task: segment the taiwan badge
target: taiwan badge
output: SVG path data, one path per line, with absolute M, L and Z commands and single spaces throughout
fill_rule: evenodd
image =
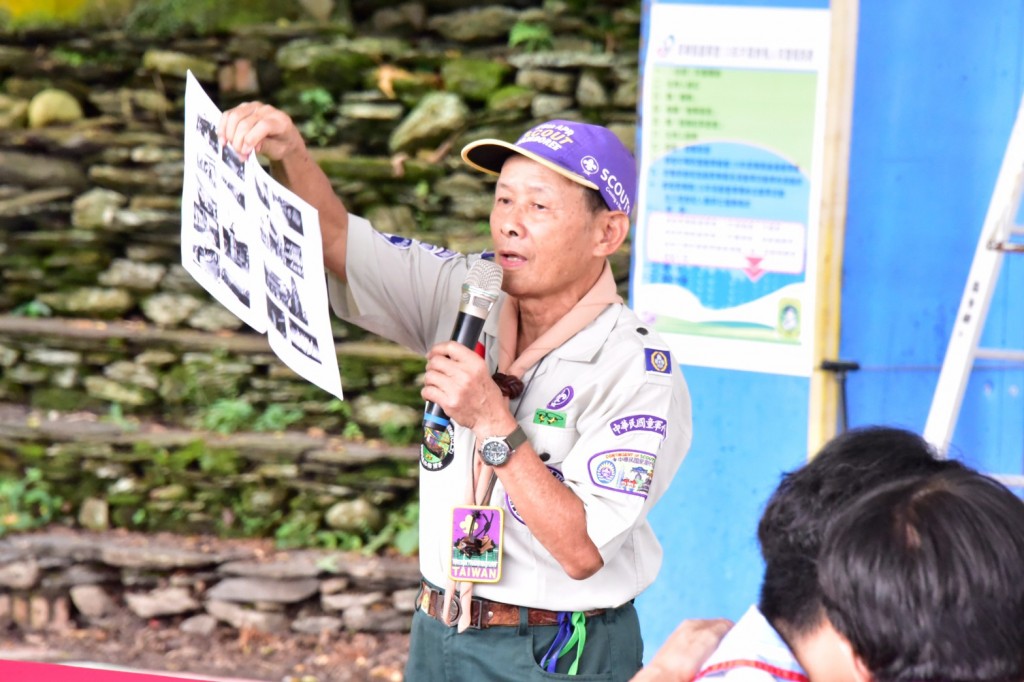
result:
M 460 506 L 453 509 L 450 576 L 453 580 L 480 583 L 495 583 L 500 580 L 501 574 L 503 531 L 503 510 L 497 507 L 481 506 Z

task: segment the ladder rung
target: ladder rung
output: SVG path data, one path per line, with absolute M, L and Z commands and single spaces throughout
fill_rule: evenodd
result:
M 987 245 L 988 249 L 997 251 L 1001 251 L 1005 253 L 1024 253 L 1024 243 L 1020 243 L 1011 241 L 1002 241 L 990 240 Z
M 995 248 L 1006 253 L 1024 253 L 1024 244 L 1011 242 L 1003 242 L 996 245 Z
M 1024 487 L 1024 475 L 1004 474 L 992 474 L 990 477 L 1009 487 Z
M 1014 350 L 991 348 L 978 348 L 976 351 L 976 357 L 980 358 L 989 359 L 1015 361 L 1019 361 L 1024 362 L 1024 350 Z

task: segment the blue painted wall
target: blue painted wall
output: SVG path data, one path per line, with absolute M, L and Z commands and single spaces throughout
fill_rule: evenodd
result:
M 922 432 L 956 311 L 1024 86 L 1024 4 L 1019 0 L 988 0 L 980 5 L 960 0 L 861 0 L 842 295 L 840 355 L 863 365 L 847 380 L 850 426 L 885 423 Z M 781 474 L 806 460 L 808 381 L 793 378 L 685 367 L 694 401 L 695 443 L 674 484 L 651 517 L 666 552 L 662 572 L 655 584 L 637 600 L 649 658 L 683 617 L 738 616 L 757 599 L 762 567 L 755 540 L 757 518 Z M 1024 452 L 1024 370 L 1019 366 L 975 370 L 953 440 L 954 454 L 981 469 L 1021 474 Z M 982 345 L 1024 349 L 1024 255 L 1009 255 L 992 306 Z
M 856 79 L 843 294 L 841 348 L 843 356 L 861 362 L 863 369 L 849 378 L 850 424 L 887 423 L 923 430 L 951 329 L 1024 87 L 1024 4 L 1017 0 L 992 0 L 971 10 L 963 2 L 886 2 L 872 0 L 862 3 Z M 1019 367 L 974 371 L 953 439 L 953 454 L 989 471 L 1020 473 L 1024 441 L 1024 409 L 1021 397 L 1024 373 Z M 1003 275 L 991 306 L 982 345 L 1024 349 L 1024 255 L 1005 257 Z

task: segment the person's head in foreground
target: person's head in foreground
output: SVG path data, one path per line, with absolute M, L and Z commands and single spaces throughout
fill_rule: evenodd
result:
M 888 484 L 865 495 L 834 519 L 826 534 L 819 559 L 819 579 L 825 611 L 855 671 L 855 679 L 882 682 L 1018 682 L 1024 678 L 1024 503 L 1000 483 L 968 470 L 953 470 Z
M 590 289 L 604 268 L 605 259 L 619 247 L 629 232 L 629 217 L 636 199 L 637 175 L 635 159 L 618 137 L 606 127 L 557 119 L 532 127 L 514 143 L 488 138 L 468 144 L 461 153 L 465 162 L 474 168 L 498 176 L 490 222 L 496 261 L 504 270 L 503 290 L 522 300 L 553 298 L 577 300 Z
M 869 427 L 849 431 L 832 439 L 805 465 L 785 475 L 767 503 L 758 527 L 758 536 L 765 567 L 758 608 L 783 639 L 813 680 L 850 681 L 850 675 L 834 665 L 839 652 L 828 632 L 818 581 L 817 558 L 829 521 L 852 504 L 858 496 L 894 480 L 952 469 L 959 470 L 963 468 L 958 462 L 937 458 L 931 446 L 918 435 L 901 429 L 886 427 Z

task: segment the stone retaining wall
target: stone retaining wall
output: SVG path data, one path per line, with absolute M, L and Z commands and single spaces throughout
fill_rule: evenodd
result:
M 145 622 L 155 618 L 175 623 L 185 632 L 210 635 L 219 623 L 232 628 L 277 633 L 336 633 L 342 630 L 373 632 L 408 630 L 418 588 L 419 575 L 416 560 L 370 557 L 349 553 L 315 551 L 271 552 L 266 546 L 218 541 L 213 547 L 201 539 L 158 535 L 139 536 L 124 533 L 80 534 L 55 533 L 27 534 L 0 540 L 0 629 L 14 625 L 25 631 L 68 628 L 73 625 L 105 627 L 126 614 Z
M 370 218 L 379 229 L 471 252 L 487 245 L 492 178 L 467 170 L 457 154 L 465 142 L 482 137 L 513 138 L 532 123 L 559 116 L 607 124 L 631 147 L 635 136 L 640 3 L 521 0 L 475 5 L 454 0 L 317 2 L 278 2 L 290 6 L 286 21 L 234 25 L 221 15 L 209 31 L 158 35 L 116 24 L 0 33 L 0 402 L 35 410 L 0 424 L 0 484 L 12 484 L 33 469 L 42 479 L 30 483 L 61 521 L 143 529 L 262 534 L 319 541 L 346 537 L 336 524 L 362 525 L 350 535 L 369 542 L 414 503 L 415 460 L 388 448 L 418 441 L 422 360 L 339 322 L 334 327 L 346 401 L 339 402 L 286 369 L 260 338 L 204 293 L 179 265 L 184 75 L 189 68 L 223 109 L 243 100 L 262 99 L 287 111 L 300 126 L 316 158 L 353 211 Z M 287 449 L 280 433 L 314 439 L 341 438 L 346 447 L 386 451 L 373 466 L 353 466 Z M 58 438 L 31 425 L 72 420 L 105 426 L 84 440 Z M 242 431 L 248 440 L 226 450 L 218 432 Z M 628 276 L 628 252 L 612 263 L 624 290 Z M 160 440 L 161 429 L 179 434 L 171 445 Z M 362 515 L 329 514 L 339 506 Z

